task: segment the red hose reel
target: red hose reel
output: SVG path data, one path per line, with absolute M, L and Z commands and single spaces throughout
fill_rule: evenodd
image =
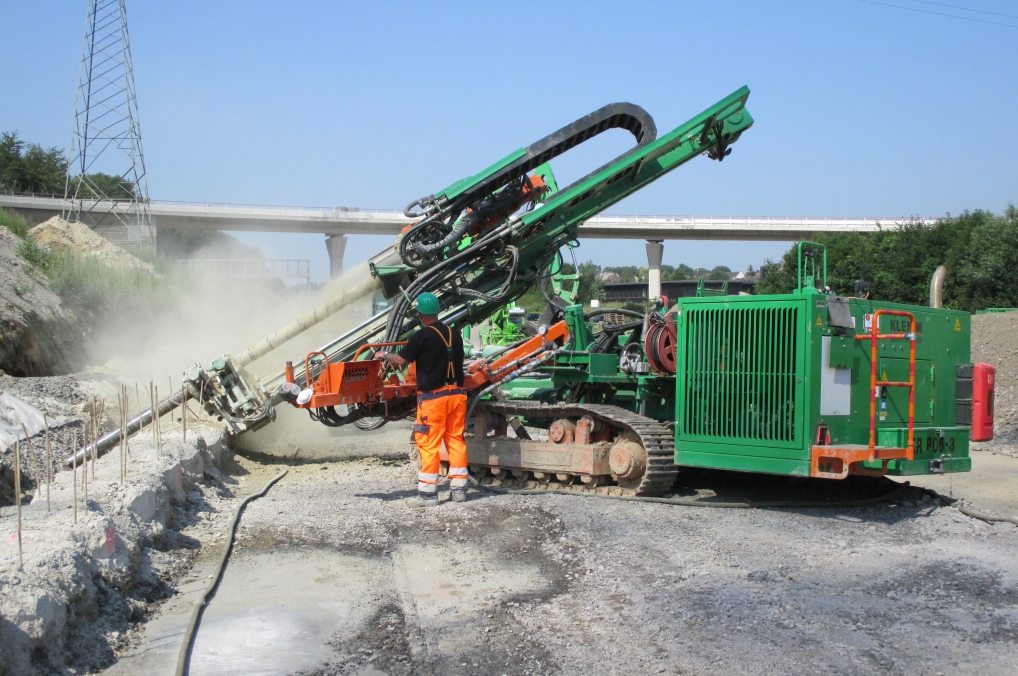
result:
M 644 341 L 644 349 L 647 360 L 655 371 L 674 374 L 676 370 L 676 353 L 677 331 L 675 316 L 671 313 L 663 316 L 655 312 L 648 314 L 648 324 L 647 331 Z

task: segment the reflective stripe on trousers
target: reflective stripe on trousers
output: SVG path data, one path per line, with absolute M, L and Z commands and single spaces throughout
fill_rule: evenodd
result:
M 420 493 L 437 493 L 438 473 L 427 473 L 422 471 L 418 473 L 418 488 Z
M 415 429 L 428 431 L 415 431 L 414 436 L 421 455 L 422 466 L 419 475 L 419 490 L 424 493 L 437 491 L 437 478 L 440 467 L 440 450 L 443 442 L 448 452 L 450 465 L 449 474 L 452 488 L 465 488 L 467 483 L 467 460 L 464 436 L 466 420 L 466 395 L 464 390 L 456 386 L 447 386 L 430 393 L 425 393 L 418 399 L 417 416 Z M 433 475 L 435 483 L 430 483 Z
M 450 467 L 449 473 L 451 489 L 466 488 L 468 479 L 466 467 Z

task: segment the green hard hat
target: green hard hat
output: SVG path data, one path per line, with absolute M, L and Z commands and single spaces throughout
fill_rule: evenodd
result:
M 440 310 L 440 303 L 438 298 L 433 294 L 429 292 L 425 292 L 416 297 L 416 308 L 419 314 L 426 315 L 437 315 Z

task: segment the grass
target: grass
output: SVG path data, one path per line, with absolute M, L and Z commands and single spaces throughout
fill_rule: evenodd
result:
M 5 227 L 18 237 L 22 239 L 25 239 L 31 226 L 25 218 L 19 214 L 0 207 L 0 226 Z
M 51 289 L 64 299 L 87 311 L 100 312 L 116 308 L 144 306 L 151 307 L 162 307 L 172 304 L 181 291 L 175 278 L 162 275 L 155 275 L 137 268 L 111 268 L 94 259 L 58 251 L 47 251 L 26 240 L 19 249 L 19 255 L 46 274 Z
M 65 300 L 84 310 L 97 313 L 108 310 L 135 307 L 160 307 L 172 304 L 182 293 L 180 281 L 173 273 L 174 269 L 170 261 L 151 261 L 162 274 L 153 275 L 143 270 L 131 268 L 123 269 L 111 268 L 90 257 L 82 257 L 72 253 L 53 250 L 37 245 L 28 234 L 30 227 L 26 219 L 16 213 L 0 208 L 0 225 L 7 228 L 21 239 L 17 251 L 18 256 L 47 276 L 50 288 Z

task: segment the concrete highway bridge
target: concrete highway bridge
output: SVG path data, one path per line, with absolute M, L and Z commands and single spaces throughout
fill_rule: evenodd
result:
M 912 217 L 758 217 L 599 215 L 580 225 L 580 239 L 646 239 L 652 289 L 659 269 L 665 240 L 690 240 L 791 241 L 808 238 L 816 233 L 856 232 L 871 233 L 907 221 Z M 325 234 L 333 276 L 341 271 L 347 235 L 396 235 L 411 222 L 401 211 L 375 210 L 341 207 L 323 208 L 152 201 L 150 211 L 158 227 L 188 230 L 206 230 L 317 233 Z M 0 206 L 22 213 L 33 222 L 40 222 L 63 212 L 65 202 L 63 198 L 13 195 L 0 195 Z M 931 224 L 938 218 L 915 217 Z

